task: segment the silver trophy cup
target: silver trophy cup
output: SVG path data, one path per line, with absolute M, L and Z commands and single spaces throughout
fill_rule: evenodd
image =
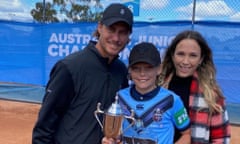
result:
M 106 112 L 105 112 L 100 109 L 101 103 L 98 103 L 97 108 L 97 109 L 94 113 L 95 116 L 98 122 L 103 130 L 104 134 L 107 138 L 112 138 L 116 139 L 127 129 L 132 126 L 135 122 L 134 113 L 132 109 L 131 111 L 131 115 L 129 116 L 123 115 L 122 110 L 118 102 L 118 96 L 115 97 L 115 102 L 113 103 L 112 104 Z M 130 119 L 131 121 L 131 122 L 128 127 L 123 130 L 122 129 L 122 125 L 124 118 L 126 119 Z M 104 114 L 103 123 L 103 125 L 98 116 L 98 114 Z

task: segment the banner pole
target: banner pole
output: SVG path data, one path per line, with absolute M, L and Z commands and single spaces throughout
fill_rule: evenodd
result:
M 193 0 L 193 6 L 192 19 L 192 30 L 194 30 L 195 19 L 196 5 L 196 0 Z
M 45 16 L 46 12 L 46 5 L 45 0 L 43 0 L 43 23 L 45 23 L 46 18 L 46 14 Z

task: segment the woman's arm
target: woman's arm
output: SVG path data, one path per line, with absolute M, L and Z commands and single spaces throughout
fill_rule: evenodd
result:
M 189 128 L 186 130 L 181 132 L 181 137 L 178 139 L 179 140 L 174 143 L 176 144 L 191 144 L 191 135 L 190 128 Z

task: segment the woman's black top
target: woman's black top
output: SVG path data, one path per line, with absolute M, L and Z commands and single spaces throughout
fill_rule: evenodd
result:
M 169 88 L 168 89 L 176 93 L 176 94 L 180 96 L 181 100 L 182 100 L 184 105 L 187 110 L 188 113 L 189 111 L 189 101 L 190 89 L 192 78 L 192 76 L 188 77 L 183 77 L 185 78 L 179 77 L 176 75 L 175 74 L 169 84 Z M 180 138 L 181 134 L 181 132 L 179 130 L 175 128 L 174 142 L 175 142 Z

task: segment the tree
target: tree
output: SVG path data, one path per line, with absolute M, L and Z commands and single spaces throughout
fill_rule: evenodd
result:
M 97 21 L 99 20 L 102 13 L 103 8 L 100 2 L 100 0 L 53 0 L 53 5 L 58 7 L 60 11 L 60 13 L 66 16 L 66 18 L 64 18 L 64 21 L 72 22 L 87 21 Z M 93 6 L 90 5 L 93 4 Z
M 44 8 L 44 4 L 41 2 L 39 2 L 35 4 L 36 8 L 37 9 L 32 9 L 31 12 L 32 17 L 37 21 L 40 22 L 44 23 L 44 22 L 48 23 L 53 22 L 59 22 L 58 18 L 56 16 L 57 13 L 55 9 L 52 9 L 52 4 L 48 2 L 45 5 L 45 10 Z
M 68 22 L 73 22 L 88 21 L 92 22 L 93 21 L 98 21 L 100 18 L 103 10 L 103 6 L 101 5 L 100 0 L 53 0 L 52 4 L 48 1 L 45 5 L 45 10 L 43 2 L 40 2 L 36 3 L 36 9 L 31 9 L 31 14 L 34 19 L 39 22 L 46 22 L 46 23 L 63 21 Z

